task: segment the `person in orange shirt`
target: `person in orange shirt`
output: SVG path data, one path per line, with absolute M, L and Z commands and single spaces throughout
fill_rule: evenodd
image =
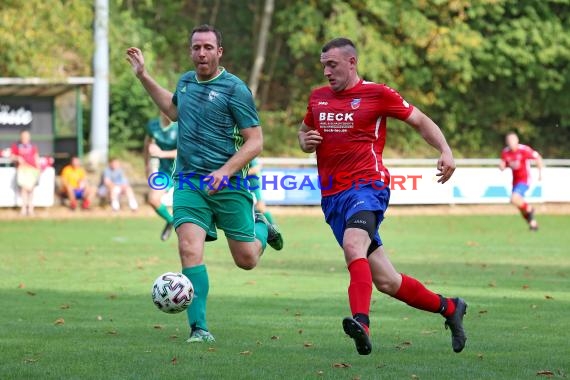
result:
M 61 190 L 62 196 L 69 198 L 69 205 L 72 210 L 77 209 L 77 200 L 83 200 L 81 205 L 82 209 L 89 209 L 91 198 L 94 192 L 92 188 L 88 184 L 86 173 L 78 157 L 72 157 L 70 164 L 64 167 L 61 173 Z

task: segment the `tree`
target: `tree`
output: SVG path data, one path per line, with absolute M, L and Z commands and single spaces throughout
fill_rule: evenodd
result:
M 89 76 L 91 72 L 91 60 L 93 47 L 92 34 L 93 10 L 90 2 L 55 0 L 47 2 L 43 0 L 31 0 L 25 1 L 3 0 L 0 12 L 0 40 L 2 44 L 0 51 L 0 73 L 7 77 L 27 77 L 60 78 L 68 76 Z
M 266 51 L 270 26 L 274 8 L 274 0 L 265 0 L 265 2 L 259 34 L 253 67 L 250 75 L 249 86 L 254 97 L 256 96 L 263 65 L 265 61 Z

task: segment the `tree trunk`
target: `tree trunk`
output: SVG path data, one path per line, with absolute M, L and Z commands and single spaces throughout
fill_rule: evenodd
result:
M 249 83 L 249 87 L 255 99 L 259 84 L 260 78 L 265 58 L 268 38 L 274 7 L 274 0 L 265 0 L 265 4 L 260 28 L 254 63 L 252 68 Z
M 280 58 L 280 54 L 283 43 L 283 39 L 279 38 L 275 43 L 273 53 L 271 58 L 269 62 L 269 65 L 266 76 L 264 77 L 264 81 L 261 92 L 259 106 L 260 110 L 267 103 L 271 86 L 277 63 Z
M 211 25 L 215 26 L 219 9 L 220 7 L 220 0 L 216 0 L 213 7 L 212 8 L 209 21 L 209 25 Z

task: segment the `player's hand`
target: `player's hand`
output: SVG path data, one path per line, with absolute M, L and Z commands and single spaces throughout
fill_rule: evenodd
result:
M 315 151 L 318 145 L 322 142 L 323 138 L 318 131 L 314 130 L 310 130 L 306 132 L 302 131 L 299 131 L 298 135 L 300 146 L 303 151 L 307 153 L 311 153 Z
M 145 66 L 144 57 L 141 50 L 135 47 L 129 47 L 126 52 L 126 57 L 127 61 L 131 64 L 133 71 L 138 78 L 145 72 Z
M 149 155 L 153 157 L 162 158 L 163 154 L 163 151 L 155 143 L 151 143 L 150 145 L 149 143 L 148 149 Z
M 450 152 L 443 152 L 440 157 L 437 164 L 437 169 L 440 171 L 435 175 L 440 177 L 437 182 L 442 184 L 448 181 L 454 172 L 456 167 L 453 157 L 452 153 Z
M 209 176 L 204 177 L 203 181 L 205 185 L 208 190 L 208 195 L 212 195 L 216 193 L 226 187 L 229 182 L 230 174 L 225 172 L 221 170 L 217 170 L 207 175 Z

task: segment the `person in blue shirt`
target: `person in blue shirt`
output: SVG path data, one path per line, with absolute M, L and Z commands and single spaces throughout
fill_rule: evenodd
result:
M 120 201 L 121 195 L 125 195 L 127 197 L 129 206 L 132 211 L 136 211 L 138 208 L 138 204 L 133 190 L 121 166 L 120 161 L 116 158 L 112 158 L 109 162 L 108 166 L 104 171 L 102 176 L 101 185 L 99 189 L 99 195 L 103 197 L 108 197 L 112 208 L 115 212 L 120 210 Z

